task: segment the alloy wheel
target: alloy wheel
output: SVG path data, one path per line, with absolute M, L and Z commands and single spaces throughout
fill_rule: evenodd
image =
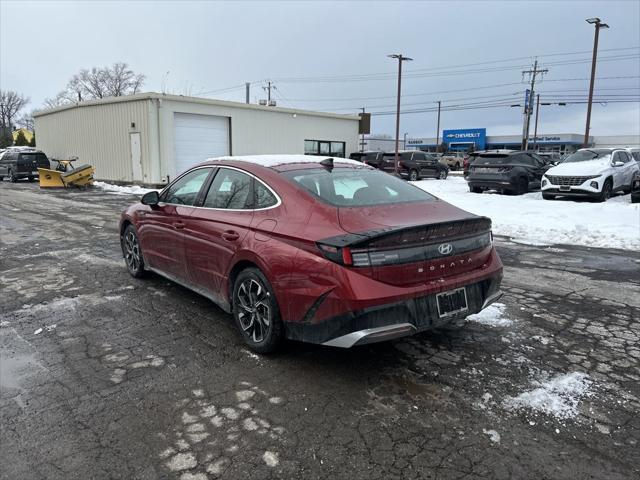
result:
M 417 181 L 418 179 L 418 174 L 416 170 L 411 170 L 410 175 L 410 180 L 413 181 Z
M 238 318 L 243 332 L 255 342 L 260 343 L 266 338 L 272 326 L 269 294 L 264 286 L 253 278 L 248 278 L 242 282 L 237 291 Z
M 128 267 L 131 272 L 136 272 L 140 269 L 141 261 L 140 250 L 137 237 L 133 230 L 129 230 L 126 235 L 124 240 L 125 254 L 125 259 Z
M 443 180 L 447 178 L 447 174 L 446 170 L 442 170 L 439 174 L 439 178 Z

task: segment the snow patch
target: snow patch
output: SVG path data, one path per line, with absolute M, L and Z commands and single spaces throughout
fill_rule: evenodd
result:
M 166 464 L 169 469 L 173 471 L 179 471 L 194 468 L 197 464 L 196 458 L 192 453 L 188 452 L 189 453 L 179 453 L 173 456 Z
M 489 436 L 489 439 L 494 443 L 500 443 L 501 437 L 499 433 L 497 431 L 493 430 L 489 430 L 483 429 L 483 433 Z
M 272 467 L 276 467 L 279 463 L 279 461 L 277 453 L 274 453 L 266 450 L 262 457 L 267 466 Z
M 513 321 L 505 316 L 506 305 L 499 303 L 494 303 L 478 313 L 468 316 L 466 320 L 494 327 L 503 327 L 511 325 Z
M 115 185 L 104 182 L 99 181 L 95 181 L 94 185 L 108 192 L 113 192 L 121 194 L 143 195 L 151 191 L 161 191 L 154 189 L 144 188 L 137 185 L 125 186 Z
M 283 155 L 258 155 L 236 156 L 228 156 L 208 159 L 205 161 L 241 161 L 255 164 L 266 167 L 272 167 L 287 164 L 314 163 L 319 163 L 327 158 L 333 158 L 334 163 L 338 163 L 354 165 L 361 167 L 367 167 L 361 162 L 345 158 L 333 157 L 321 157 L 309 155 L 281 154 Z
M 507 408 L 515 410 L 527 409 L 553 416 L 559 419 L 566 419 L 575 417 L 578 413 L 578 405 L 581 399 L 589 395 L 593 382 L 586 373 L 578 372 L 574 372 L 566 374 L 558 375 L 547 381 L 535 381 L 536 388 L 514 397 L 507 398 L 504 403 Z
M 470 192 L 466 181 L 459 177 L 450 177 L 445 180 L 425 180 L 414 182 L 415 185 L 452 204 L 469 212 L 490 217 L 494 234 L 508 236 L 514 241 L 535 245 L 566 244 L 606 248 L 617 248 L 629 250 L 640 250 L 640 204 L 630 204 L 630 195 L 616 196 L 603 203 L 596 203 L 581 201 L 561 200 L 551 201 L 542 199 L 541 191 L 518 196 L 509 196 L 491 193 L 475 194 Z

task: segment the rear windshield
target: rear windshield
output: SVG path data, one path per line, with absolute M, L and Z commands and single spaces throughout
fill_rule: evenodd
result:
M 22 161 L 29 163 L 30 163 L 37 160 L 42 162 L 46 158 L 44 154 L 38 153 L 34 153 L 28 154 L 22 153 L 20 157 Z
M 332 205 L 340 207 L 354 207 L 393 204 L 406 202 L 431 201 L 435 199 L 432 195 L 398 178 L 378 170 L 364 169 L 335 168 L 331 173 L 325 169 L 313 169 L 289 171 L 282 174 L 307 190 L 320 199 Z
M 492 156 L 486 155 L 488 156 L 482 155 L 484 156 L 478 156 L 476 160 L 472 163 L 477 164 L 506 164 L 513 163 L 514 160 L 513 157 L 501 155 L 502 156 Z
M 587 161 L 607 157 L 611 155 L 611 151 L 606 149 L 590 149 L 586 150 L 580 150 L 570 155 L 565 159 L 563 163 L 571 163 L 576 162 Z

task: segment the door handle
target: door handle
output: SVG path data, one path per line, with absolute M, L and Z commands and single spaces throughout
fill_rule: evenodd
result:
M 183 229 L 185 226 L 186 225 L 182 222 L 174 222 L 173 224 L 174 228 L 179 229 Z
M 222 238 L 228 241 L 235 241 L 239 239 L 239 234 L 235 231 L 231 230 L 227 230 L 222 233 Z

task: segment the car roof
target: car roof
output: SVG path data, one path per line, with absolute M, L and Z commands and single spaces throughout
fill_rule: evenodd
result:
M 341 167 L 346 167 L 371 168 L 358 161 L 344 158 L 336 157 L 305 155 L 284 154 L 280 155 L 257 155 L 235 156 L 228 156 L 212 158 L 207 159 L 203 164 L 214 165 L 218 163 L 230 164 L 232 165 L 238 162 L 246 163 L 261 167 L 277 170 L 285 170 L 303 167 L 306 168 L 323 168 L 321 162 L 328 159 L 332 159 L 335 165 Z

